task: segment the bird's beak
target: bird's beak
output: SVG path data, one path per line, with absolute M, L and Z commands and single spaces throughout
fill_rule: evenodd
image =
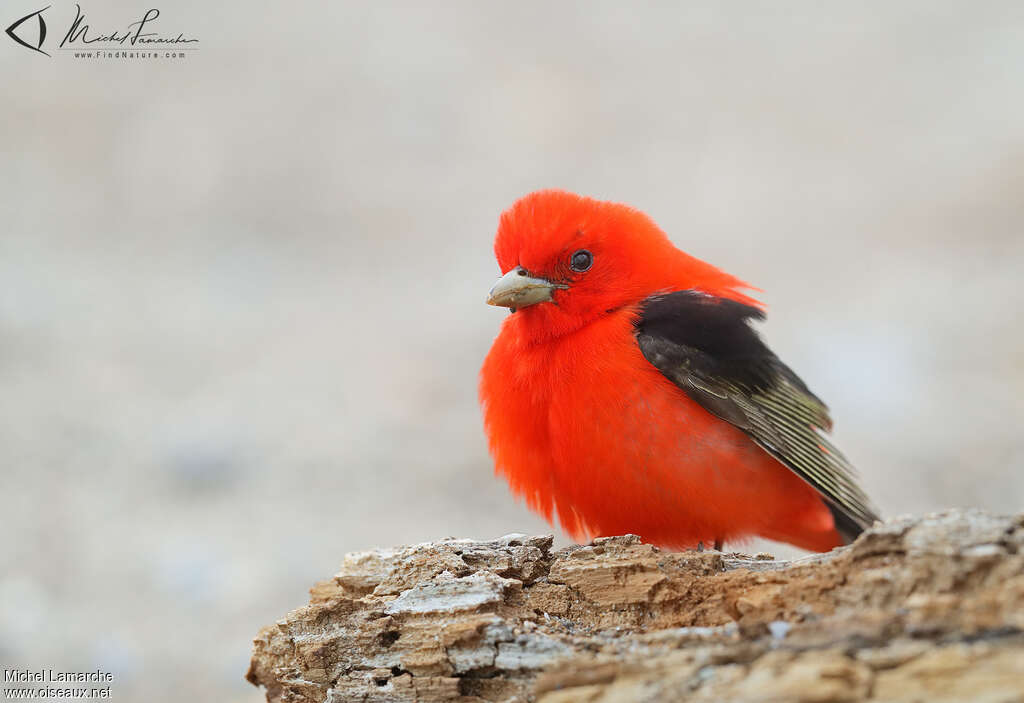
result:
M 562 284 L 553 283 L 545 279 L 528 276 L 528 272 L 521 267 L 516 267 L 501 277 L 491 289 L 486 302 L 491 305 L 507 307 L 514 310 L 552 299 L 552 290 L 560 288 L 567 288 Z

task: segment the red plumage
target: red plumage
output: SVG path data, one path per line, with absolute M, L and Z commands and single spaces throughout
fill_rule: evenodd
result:
M 741 431 L 695 402 L 645 358 L 637 344 L 635 327 L 642 302 L 650 296 L 669 291 L 694 290 L 748 304 L 758 304 L 740 291 L 748 284 L 677 249 L 651 219 L 635 209 L 559 191 L 541 191 L 522 198 L 501 216 L 494 250 L 503 275 L 514 270 L 560 284 L 547 301 L 522 307 L 506 318 L 482 369 L 480 389 L 486 432 L 497 469 L 526 503 L 552 523 L 556 514 L 563 528 L 576 540 L 632 532 L 652 543 L 670 548 L 688 548 L 721 540 L 734 541 L 758 535 L 814 550 L 825 550 L 843 543 L 829 509 L 815 489 Z M 579 274 L 569 266 L 574 250 L 592 253 L 592 267 Z

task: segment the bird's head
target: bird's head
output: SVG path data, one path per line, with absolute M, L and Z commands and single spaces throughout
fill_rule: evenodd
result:
M 695 288 L 745 302 L 754 302 L 735 290 L 749 285 L 677 249 L 663 232 L 647 215 L 627 205 L 588 198 L 560 190 L 541 190 L 521 198 L 501 216 L 494 247 L 498 263 L 503 275 L 490 291 L 487 303 L 510 308 L 537 330 L 553 337 L 570 332 L 601 316 L 632 306 L 655 293 Z

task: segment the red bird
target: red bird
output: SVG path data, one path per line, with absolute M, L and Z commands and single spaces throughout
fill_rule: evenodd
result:
M 856 483 L 851 465 L 822 434 L 832 426 L 826 407 L 761 340 L 748 323 L 765 317 L 758 302 L 739 291 L 750 285 L 677 249 L 650 218 L 629 206 L 547 189 L 523 197 L 501 216 L 494 248 L 502 274 L 486 302 L 511 309 L 482 367 L 480 389 L 485 428 L 498 473 L 505 475 L 513 491 L 553 524 L 554 514 L 574 540 L 632 532 L 663 548 L 691 548 L 760 536 L 821 552 L 852 540 L 876 519 L 875 509 Z

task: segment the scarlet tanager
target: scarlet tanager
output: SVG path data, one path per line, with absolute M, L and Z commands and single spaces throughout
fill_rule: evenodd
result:
M 760 536 L 821 552 L 852 540 L 878 517 L 844 456 L 822 435 L 832 427 L 826 405 L 764 344 L 749 322 L 765 318 L 761 304 L 740 291 L 752 286 L 678 249 L 648 216 L 628 206 L 546 189 L 523 197 L 501 216 L 494 247 L 502 274 L 486 302 L 511 309 L 481 370 L 480 394 L 490 451 L 513 491 L 554 525 L 554 515 L 574 540 L 629 533 L 666 548 L 691 548 Z

